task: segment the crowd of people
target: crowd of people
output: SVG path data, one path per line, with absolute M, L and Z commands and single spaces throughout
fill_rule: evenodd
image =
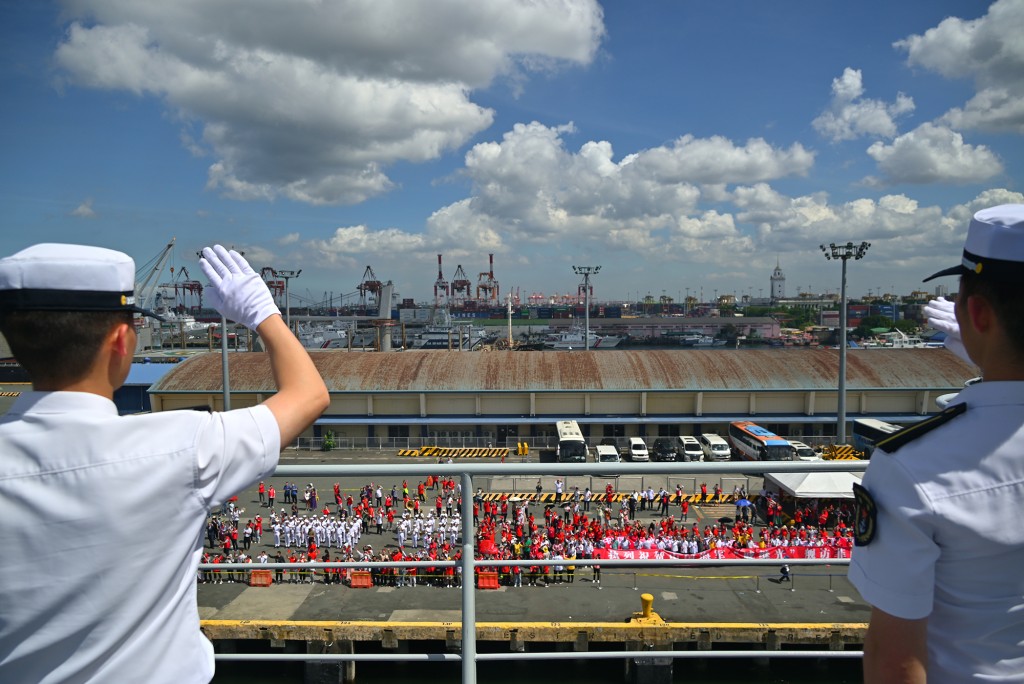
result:
M 604 550 L 653 550 L 684 556 L 695 556 L 714 549 L 762 549 L 781 546 L 850 546 L 853 507 L 841 501 L 797 501 L 763 490 L 751 503 L 743 486 L 736 485 L 731 498 L 736 505 L 736 517 L 690 522 L 691 497 L 677 485 L 674 495 L 665 488 L 618 492 L 610 481 L 602 492 L 567 487 L 559 478 L 550 501 L 513 496 L 485 497 L 479 489 L 471 498 L 476 558 L 492 560 L 536 560 L 538 564 L 497 566 L 500 583 L 510 586 L 544 586 L 575 581 L 577 560 L 604 558 Z M 204 563 L 269 563 L 453 561 L 461 560 L 463 493 L 459 481 L 432 476 L 412 487 L 407 480 L 388 489 L 372 481 L 353 493 L 343 492 L 337 482 L 333 488 L 334 506 L 320 501 L 312 482 L 302 490 L 291 482 L 283 484 L 283 507 L 274 508 L 276 490 L 273 484 L 259 486 L 261 513 L 241 522 L 244 510 L 231 501 L 221 513 L 207 522 L 208 551 L 204 554 Z M 373 584 L 400 587 L 423 584 L 444 587 L 462 586 L 461 567 L 368 567 Z M 274 569 L 275 582 L 349 582 L 350 568 Z M 199 582 L 247 582 L 247 571 L 200 571 Z M 711 493 L 703 482 L 692 497 L 699 502 L 721 501 L 723 492 L 717 483 Z M 587 564 L 590 581 L 600 583 L 600 564 Z M 270 553 L 264 548 L 253 557 L 253 546 L 273 547 Z

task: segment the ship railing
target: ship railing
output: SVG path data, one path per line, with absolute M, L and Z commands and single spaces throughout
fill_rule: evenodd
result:
M 469 435 L 453 434 L 429 436 L 373 437 L 349 437 L 336 434 L 329 440 L 323 436 L 313 437 L 301 437 L 295 442 L 296 449 L 314 451 L 325 450 L 325 443 L 329 444 L 326 450 L 336 450 L 385 451 L 418 449 L 429 446 L 449 448 L 509 448 L 511 459 L 523 462 L 538 461 L 537 451 L 548 449 L 554 449 L 557 443 L 557 437 L 553 435 L 510 437 L 500 440 L 492 435 Z M 792 435 L 787 438 L 798 441 L 813 447 L 827 447 L 835 443 L 837 437 L 816 435 Z M 528 454 L 518 454 L 520 444 L 528 445 Z M 624 437 L 619 439 L 625 441 Z
M 721 650 L 678 651 L 674 650 L 556 652 L 542 651 L 495 653 L 478 653 L 475 625 L 477 621 L 475 576 L 478 568 L 506 565 L 569 565 L 565 559 L 538 561 L 487 560 L 475 558 L 475 533 L 471 505 L 463 505 L 461 513 L 461 559 L 457 561 L 363 561 L 328 563 L 236 563 L 200 564 L 200 570 L 244 571 L 281 568 L 295 572 L 326 567 L 460 567 L 463 580 L 461 588 L 461 653 L 389 653 L 385 654 L 329 653 L 314 654 L 260 653 L 218 653 L 215 657 L 221 661 L 321 661 L 347 662 L 374 661 L 461 662 L 461 684 L 477 684 L 477 662 L 490 661 L 573 659 L 577 660 L 596 659 L 773 658 L 861 658 L 864 652 L 855 650 Z M 867 467 L 867 460 L 812 462 L 663 462 L 616 464 L 552 464 L 486 463 L 478 461 L 439 464 L 435 463 L 328 465 L 281 465 L 274 474 L 284 479 L 359 477 L 425 478 L 431 476 L 459 476 L 465 504 L 475 491 L 474 476 L 571 476 L 586 473 L 605 478 L 622 472 L 625 464 L 632 473 L 675 476 L 690 474 L 698 477 L 719 474 L 728 476 L 763 475 L 768 473 L 841 472 L 863 472 Z M 684 565 L 689 567 L 762 566 L 779 566 L 780 559 L 669 559 L 653 561 L 598 559 L 576 559 L 571 562 L 577 567 L 598 564 L 604 567 L 649 567 Z M 848 565 L 848 559 L 788 559 L 783 562 L 791 566 Z

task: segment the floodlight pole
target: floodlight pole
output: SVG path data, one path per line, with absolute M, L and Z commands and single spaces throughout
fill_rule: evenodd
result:
M 280 270 L 276 271 L 277 275 L 285 280 L 285 293 L 286 323 L 290 330 L 291 329 L 290 308 L 290 302 L 289 281 L 293 278 L 298 278 L 301 273 L 301 268 L 297 271 L 291 270 Z
M 583 275 L 584 279 L 585 309 L 585 329 L 584 333 L 585 341 L 585 350 L 590 351 L 589 327 L 590 291 L 589 280 L 591 275 L 596 275 L 600 270 L 602 266 L 577 266 L 573 265 L 573 271 L 578 275 Z
M 847 304 L 846 293 L 847 271 L 847 261 L 851 258 L 858 260 L 864 257 L 871 243 L 861 242 L 858 246 L 850 242 L 844 245 L 837 245 L 831 242 L 827 249 L 825 245 L 819 246 L 827 260 L 842 260 L 841 275 L 839 361 L 838 394 L 837 411 L 837 444 L 846 444 L 846 376 L 847 354 Z

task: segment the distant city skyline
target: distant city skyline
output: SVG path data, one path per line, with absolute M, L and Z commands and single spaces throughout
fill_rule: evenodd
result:
M 303 272 L 290 286 L 296 302 L 354 294 L 368 265 L 404 298 L 431 302 L 439 252 L 449 281 L 460 264 L 475 289 L 492 253 L 499 296 L 577 292 L 576 264 L 603 265 L 591 281 L 596 301 L 703 291 L 770 296 L 770 273 L 780 259 L 788 294 L 839 290 L 840 268 L 820 257 L 819 243 L 871 241 L 867 258 L 849 265 L 848 290 L 853 298 L 875 292 L 926 290 L 921 278 L 957 261 L 971 213 L 987 205 L 1024 201 L 1020 180 L 1024 169 L 1024 0 L 830 3 L 796 0 L 782 5 L 741 1 L 613 3 L 582 0 L 543 2 L 445 0 L 409 4 L 336 2 L 246 6 L 213 0 L 140 3 L 127 0 L 8 3 L 0 35 L 2 174 L 6 216 L 0 251 L 7 255 L 37 241 L 84 242 L 123 249 L 143 268 L 173 236 L 178 244 L 163 282 L 198 275 L 195 252 L 214 240 L 244 251 L 254 266 Z

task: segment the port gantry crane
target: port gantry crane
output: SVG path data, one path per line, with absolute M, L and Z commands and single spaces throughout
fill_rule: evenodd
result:
M 367 298 L 367 293 L 372 294 L 379 304 L 380 294 L 384 285 L 376 276 L 371 266 L 368 265 L 365 270 L 361 281 L 357 288 L 359 295 L 359 305 L 361 309 L 365 311 L 368 305 Z
M 434 292 L 435 306 L 439 306 L 446 301 L 450 295 L 450 290 L 448 281 L 443 277 L 442 262 L 442 254 L 437 254 L 438 264 L 438 274 L 434 286 Z
M 489 254 L 489 271 L 480 273 L 478 277 L 478 282 L 476 290 L 477 299 L 492 305 L 497 305 L 499 298 L 499 282 L 494 278 L 493 253 Z

